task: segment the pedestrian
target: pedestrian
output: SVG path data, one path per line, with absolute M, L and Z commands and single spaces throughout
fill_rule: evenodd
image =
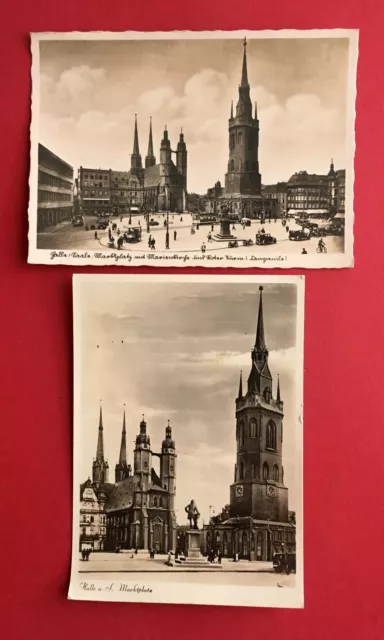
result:
M 212 240 L 212 237 L 211 232 L 209 232 L 207 237 L 208 241 L 209 242 L 213 241 Z
M 94 237 L 96 241 L 98 238 L 97 230 L 96 232 L 95 230 Z
M 303 254 L 307 254 L 307 252 L 305 248 L 303 248 L 302 253 Z
M 83 548 L 81 552 L 83 562 L 85 559 L 85 549 Z
M 178 240 L 177 239 L 177 232 L 178 231 L 174 230 L 174 241 Z
M 138 223 L 139 225 L 140 226 L 141 226 L 141 222 L 140 219 Z
M 152 241 L 152 237 L 150 233 L 148 240 L 148 245 L 150 249 L 151 247 Z
M 233 222 L 232 230 L 236 230 L 235 224 Z
M 155 250 L 155 238 L 152 238 L 151 245 L 151 249 Z
M 214 231 L 214 224 L 212 224 L 211 227 L 211 231 Z
M 289 231 L 289 227 L 290 226 L 286 225 L 286 230 L 288 234 Z
M 183 222 L 183 218 L 182 215 L 180 218 L 180 222 Z
M 218 560 L 218 564 L 221 564 L 222 556 L 221 552 L 219 549 L 217 556 Z
M 197 230 L 199 230 L 199 225 L 200 227 L 199 222 L 196 226 Z
M 205 254 L 206 250 L 206 246 L 204 242 L 203 241 L 201 248 L 203 254 Z
M 137 555 L 138 551 L 137 547 L 135 550 L 135 555 Z

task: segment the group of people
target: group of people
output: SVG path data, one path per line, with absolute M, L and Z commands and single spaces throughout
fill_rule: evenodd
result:
M 83 548 L 81 552 L 83 562 L 84 561 L 88 561 L 91 553 L 92 552 L 91 548 Z
M 207 557 L 208 561 L 208 562 L 213 563 L 218 562 L 216 563 L 221 564 L 222 556 L 221 552 L 220 550 L 216 551 L 215 552 L 212 548 L 208 553 Z

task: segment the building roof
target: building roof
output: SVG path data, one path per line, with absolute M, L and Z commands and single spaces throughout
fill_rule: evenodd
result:
M 133 495 L 134 479 L 132 476 L 122 481 L 115 484 L 113 488 L 109 494 L 107 502 L 105 508 L 107 512 L 115 511 L 119 510 L 126 509 L 132 506 L 133 500 Z
M 150 187 L 157 186 L 160 182 L 161 178 L 160 169 L 160 164 L 154 165 L 144 169 L 144 187 Z
M 309 174 L 305 171 L 299 171 L 292 175 L 288 181 L 289 186 L 295 185 L 306 184 L 328 184 L 329 180 L 328 176 L 324 175 L 316 174 Z
M 67 168 L 73 171 L 73 166 L 72 166 L 61 158 L 55 154 L 39 142 L 38 147 L 38 161 L 39 163 L 44 160 L 44 156 L 46 158 L 51 158 L 60 163 Z

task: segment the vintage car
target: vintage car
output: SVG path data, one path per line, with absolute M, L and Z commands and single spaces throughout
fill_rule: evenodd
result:
M 251 219 L 247 218 L 242 218 L 240 221 L 241 224 L 245 226 L 251 226 Z
M 311 237 L 311 233 L 309 232 L 304 231 L 304 229 L 300 229 L 302 230 L 290 230 L 289 233 L 289 240 L 296 241 L 302 241 L 309 240 Z
M 84 219 L 82 215 L 75 215 L 72 219 L 72 225 L 76 227 L 77 226 L 84 226 Z
M 259 245 L 267 245 L 276 243 L 276 238 L 271 235 L 272 234 L 266 233 L 261 233 L 259 232 L 256 236 L 256 244 Z
M 101 229 L 104 230 L 109 226 L 109 222 L 108 219 L 104 218 L 100 218 L 98 221 L 97 225 L 97 229 Z
M 130 243 L 135 243 L 140 242 L 142 233 L 141 231 L 141 227 L 129 227 L 125 233 L 124 234 L 124 238 L 125 242 Z
M 246 239 L 242 240 L 243 247 L 244 246 L 252 246 L 254 244 L 252 239 L 248 238 L 250 239 Z
M 230 240 L 228 244 L 228 248 L 235 248 L 239 246 L 237 240 Z
M 158 226 L 159 224 L 160 223 L 156 220 L 154 220 L 153 218 L 149 221 L 149 225 L 152 226 Z

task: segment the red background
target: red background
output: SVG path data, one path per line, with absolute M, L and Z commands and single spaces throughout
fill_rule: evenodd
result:
M 48 640 L 86 637 L 97 640 L 128 633 L 140 638 L 232 636 L 243 639 L 253 635 L 291 639 L 383 639 L 383 539 L 384 513 L 382 500 L 384 429 L 382 417 L 383 383 L 383 224 L 382 183 L 384 174 L 383 95 L 383 40 L 384 6 L 381 0 L 324 0 L 315 4 L 301 0 L 258 2 L 237 2 L 192 0 L 188 3 L 173 0 L 167 3 L 69 0 L 59 3 L 37 0 L 29 3 L 16 0 L 3 5 L 0 26 L 0 75 L 2 124 L 0 161 L 1 165 L 1 330 L 2 376 L 1 433 L 2 523 L 0 531 L 0 582 L 3 637 Z M 71 555 L 72 379 L 71 274 L 82 272 L 128 272 L 122 268 L 81 268 L 27 265 L 27 219 L 29 155 L 30 85 L 29 31 L 120 30 L 327 28 L 360 28 L 355 169 L 355 269 L 308 272 L 306 282 L 305 384 L 305 610 L 247 609 L 158 605 L 79 602 L 66 600 Z

